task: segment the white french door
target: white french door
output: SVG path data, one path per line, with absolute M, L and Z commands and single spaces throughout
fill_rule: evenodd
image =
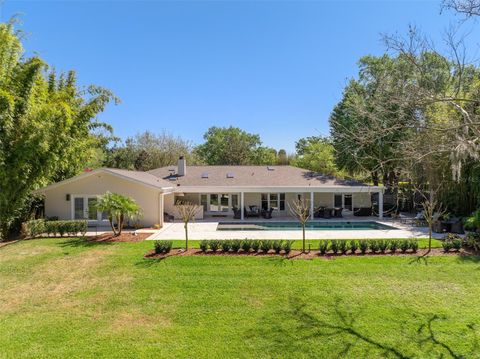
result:
M 78 220 L 99 221 L 106 219 L 106 216 L 101 212 L 97 210 L 96 206 L 97 200 L 97 196 L 89 195 L 74 196 L 72 198 L 72 219 Z

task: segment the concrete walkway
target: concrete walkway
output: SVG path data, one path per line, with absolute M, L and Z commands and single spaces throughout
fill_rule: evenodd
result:
M 392 238 L 428 238 L 428 228 L 420 227 L 414 227 L 387 220 L 375 221 L 384 224 L 395 228 L 396 229 L 375 230 L 371 229 L 367 230 L 352 229 L 346 230 L 306 230 L 306 239 L 369 239 Z M 217 226 L 219 222 L 210 221 L 208 222 L 198 222 L 189 224 L 189 239 L 195 240 L 214 239 L 302 239 L 302 230 L 250 230 L 246 231 L 236 230 L 229 231 L 227 230 L 217 231 Z M 166 223 L 163 228 L 150 236 L 147 240 L 182 240 L 186 237 L 183 223 Z M 442 238 L 443 234 L 434 234 L 434 238 Z

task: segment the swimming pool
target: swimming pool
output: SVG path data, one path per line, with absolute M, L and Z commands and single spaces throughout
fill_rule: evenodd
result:
M 374 221 L 360 221 L 356 222 L 344 221 L 323 221 L 321 222 L 309 222 L 305 225 L 307 230 L 395 230 L 397 228 L 379 223 Z M 301 225 L 297 222 L 276 222 L 272 221 L 270 222 L 244 222 L 240 223 L 236 222 L 223 222 L 218 224 L 217 231 L 236 230 L 242 231 L 257 230 L 297 230 L 301 229 Z

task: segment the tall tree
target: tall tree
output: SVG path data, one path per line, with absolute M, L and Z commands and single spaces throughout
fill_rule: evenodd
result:
M 327 175 L 344 176 L 338 169 L 335 163 L 334 148 L 329 138 L 318 136 L 312 136 L 310 137 L 299 139 L 296 143 L 296 156 L 292 161 L 292 165 Z
M 114 97 L 111 92 L 102 88 L 91 86 L 84 90 L 79 90 L 76 84 L 75 73 L 62 74 L 57 78 L 54 72 L 46 76 L 47 66 L 39 57 L 24 58 L 21 42 L 14 28 L 14 21 L 0 25 L 0 239 L 6 238 L 13 224 L 20 216 L 28 200 L 31 191 L 42 185 L 74 175 L 80 172 L 91 157 L 91 147 L 98 143 L 98 137 L 94 135 L 94 131 L 102 127 L 109 129 L 109 127 L 96 121 L 96 117 Z
M 192 146 L 190 142 L 179 137 L 176 137 L 164 131 L 158 134 L 153 133 L 149 131 L 145 131 L 132 137 L 127 138 L 124 145 L 116 146 L 110 149 L 107 153 L 107 158 L 105 162 L 105 166 L 110 167 L 144 171 L 175 164 L 180 156 L 186 156 L 188 164 L 197 162 L 192 153 Z
M 195 152 L 204 163 L 211 165 L 247 165 L 256 164 L 260 165 L 271 164 L 276 164 L 276 151 L 270 148 L 261 146 L 260 136 L 256 134 L 251 134 L 237 127 L 211 127 L 204 135 L 205 142 L 195 148 Z

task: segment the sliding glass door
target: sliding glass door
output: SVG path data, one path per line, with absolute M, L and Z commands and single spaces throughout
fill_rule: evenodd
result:
M 86 196 L 73 196 L 72 209 L 72 219 L 79 220 L 97 221 L 101 221 L 107 219 L 105 214 L 97 210 L 96 206 L 97 202 L 97 196 L 88 195 Z

